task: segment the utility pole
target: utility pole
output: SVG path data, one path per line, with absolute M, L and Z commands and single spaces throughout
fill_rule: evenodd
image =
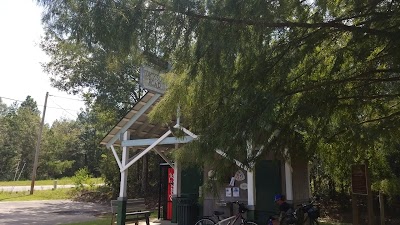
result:
M 30 194 L 31 195 L 33 194 L 34 190 L 34 186 L 36 177 L 36 173 L 38 164 L 38 160 L 40 148 L 42 133 L 43 128 L 44 124 L 45 115 L 46 111 L 47 101 L 49 94 L 47 91 L 46 93 L 44 106 L 43 113 L 41 123 L 39 129 L 38 139 L 36 145 L 35 155 L 33 168 L 31 185 Z

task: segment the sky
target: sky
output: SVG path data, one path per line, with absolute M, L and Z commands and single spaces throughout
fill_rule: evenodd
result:
M 41 17 L 42 9 L 36 5 L 36 0 L 0 0 L 0 96 L 3 102 L 9 105 L 16 101 L 24 101 L 29 94 L 37 103 L 39 110 L 43 113 L 46 92 L 49 92 L 45 117 L 45 122 L 51 124 L 56 120 L 61 118 L 72 119 L 76 119 L 78 111 L 85 106 L 83 101 L 79 101 L 79 96 L 69 95 L 65 92 L 58 91 L 50 85 L 50 75 L 44 72 L 42 68 L 41 63 L 48 61 L 49 57 L 39 48 L 40 39 L 43 34 L 43 30 L 41 22 Z

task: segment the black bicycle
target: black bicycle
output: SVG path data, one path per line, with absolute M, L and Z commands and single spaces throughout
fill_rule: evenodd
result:
M 209 217 L 205 217 L 197 221 L 195 225 L 231 225 L 236 224 L 237 221 L 240 221 L 240 225 L 258 225 L 254 222 L 252 222 L 245 220 L 247 219 L 243 217 L 243 213 L 244 213 L 248 210 L 246 206 L 242 203 L 237 202 L 233 202 L 233 203 L 238 205 L 239 207 L 238 213 L 235 215 L 224 219 L 221 217 L 224 213 L 225 212 L 215 211 L 214 212 L 213 216 Z
M 304 225 L 307 221 L 308 220 L 309 221 L 309 225 L 319 225 L 318 219 L 320 216 L 320 211 L 318 205 L 313 202 L 315 201 L 311 201 L 311 202 L 300 204 L 299 210 L 297 213 L 295 210 L 296 215 L 299 219 L 301 222 L 301 220 L 305 222 L 303 222 Z M 300 218 L 303 217 L 302 219 Z
M 285 224 L 292 225 L 303 225 L 307 223 L 307 220 L 309 225 L 319 225 L 318 219 L 320 216 L 320 211 L 318 205 L 313 201 L 305 203 L 304 203 L 297 205 L 297 208 L 293 211 L 287 213 L 284 218 Z M 274 220 L 278 219 L 275 217 L 270 217 L 268 223 L 266 224 L 271 225 L 273 225 L 273 220 Z

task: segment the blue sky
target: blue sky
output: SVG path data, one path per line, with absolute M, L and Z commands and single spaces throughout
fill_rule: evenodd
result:
M 43 33 L 41 22 L 41 17 L 42 9 L 38 6 L 34 0 L 0 0 L 0 28 L 1 32 L 0 39 L 0 96 L 3 102 L 9 105 L 14 101 L 5 98 L 23 101 L 29 94 L 38 103 L 40 112 L 42 111 L 46 92 L 53 96 L 49 96 L 45 119 L 46 123 L 52 123 L 54 120 L 62 118 L 75 119 L 80 108 L 83 107 L 83 102 L 67 99 L 68 98 L 79 99 L 79 96 L 69 95 L 50 86 L 49 75 L 43 72 L 40 62 L 45 62 L 49 60 L 43 51 L 39 47 L 40 38 Z

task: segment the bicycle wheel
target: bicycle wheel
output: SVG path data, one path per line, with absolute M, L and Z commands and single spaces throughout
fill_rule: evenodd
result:
M 319 225 L 319 222 L 315 219 L 310 219 L 309 224 L 312 225 Z
M 257 225 L 257 223 L 253 222 L 249 222 L 247 221 L 243 224 L 246 225 Z
M 197 221 L 195 225 L 213 225 L 217 224 L 212 220 L 207 218 L 203 218 L 201 219 L 198 221 Z

